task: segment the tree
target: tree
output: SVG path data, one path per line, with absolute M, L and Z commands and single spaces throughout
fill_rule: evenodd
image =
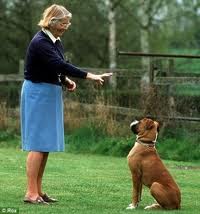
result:
M 108 8 L 108 19 L 109 37 L 108 45 L 109 59 L 109 68 L 114 71 L 116 69 L 117 65 L 116 54 L 117 56 L 116 49 L 116 15 L 115 10 L 116 12 L 116 7 L 118 6 L 120 1 L 118 0 L 106 0 L 106 2 L 105 2 Z M 114 76 L 110 79 L 113 87 L 116 87 L 116 77 Z
M 42 1 L 38 0 L 0 0 L 0 28 L 1 32 L 0 37 L 3 42 L 1 46 L 0 60 L 0 70 L 6 72 L 17 72 L 19 59 L 24 59 L 27 46 L 35 33 L 39 28 L 37 24 L 44 9 L 48 6 L 53 3 L 63 4 L 73 14 L 72 25 L 62 38 L 66 50 L 72 57 L 72 62 L 82 67 L 108 67 L 112 69 L 116 67 L 131 68 L 136 67 L 136 65 L 142 64 L 146 67 L 144 62 L 140 63 L 139 60 L 133 60 L 125 61 L 121 58 L 116 58 L 117 54 L 116 50 L 140 51 L 145 52 L 166 50 L 172 47 L 180 48 L 181 47 L 199 47 L 200 34 L 197 28 L 195 27 L 199 25 L 199 0 L 193 0 L 189 1 L 185 0 L 180 1 L 176 0 L 172 1 L 162 0 L 128 0 L 124 1 L 116 0 L 106 0 L 102 1 L 96 0 L 87 0 L 86 4 L 79 0 L 54 0 L 46 0 Z
M 1 25 L 2 23 L 1 28 L 4 29 L 5 35 L 6 35 L 4 41 L 6 42 L 2 44 L 2 49 L 3 47 L 4 51 L 2 55 L 6 58 L 8 68 L 10 62 L 13 66 L 15 70 L 14 72 L 18 72 L 18 67 L 19 59 L 24 59 L 27 46 L 36 30 L 36 19 L 37 12 L 36 8 L 41 7 L 41 1 L 37 0 L 33 1 L 29 0 L 14 0 L 12 1 L 5 1 L 4 5 L 5 5 L 6 10 L 4 13 L 4 17 L 0 19 Z M 9 68 L 7 72 L 11 72 Z

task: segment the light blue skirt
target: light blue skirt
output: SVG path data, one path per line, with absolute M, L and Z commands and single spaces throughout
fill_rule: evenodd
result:
M 21 116 L 21 127 L 22 145 L 22 149 L 26 151 L 52 152 L 59 152 L 64 151 L 64 131 L 63 112 L 63 108 L 62 87 L 58 85 L 51 84 L 45 83 L 34 83 L 30 81 L 25 80 L 22 86 L 21 95 L 21 110 L 20 108 Z

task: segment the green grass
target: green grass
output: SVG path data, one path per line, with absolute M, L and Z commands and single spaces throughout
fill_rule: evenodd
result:
M 176 84 L 174 88 L 173 94 L 177 96 L 181 95 L 182 96 L 195 97 L 199 97 L 200 95 L 200 85 L 196 84 Z
M 180 72 L 184 74 L 184 73 L 188 73 L 199 74 L 200 72 L 199 67 L 200 69 L 200 63 L 199 59 L 183 58 L 179 58 L 175 59 L 175 70 Z M 199 49 L 172 49 L 169 51 L 173 54 L 190 55 L 200 55 Z
M 131 179 L 129 170 L 127 164 L 126 158 L 121 158 L 105 156 L 62 153 L 55 153 L 50 155 L 44 178 L 44 190 L 53 196 L 59 199 L 59 202 L 50 206 L 32 205 L 23 204 L 22 200 L 24 196 L 26 184 L 25 169 L 26 153 L 14 148 L 0 148 L 0 183 L 1 187 L 0 200 L 0 207 L 10 207 L 19 208 L 19 214 L 44 214 L 48 213 L 53 214 L 70 214 L 74 213 L 81 214 L 123 214 L 132 213 L 136 211 L 125 210 L 126 206 L 131 202 Z M 192 213 L 194 214 L 199 213 L 200 175 L 199 162 L 194 163 L 186 162 L 165 161 L 165 163 L 175 178 L 181 189 L 182 195 L 182 209 L 179 211 L 170 211 L 170 213 L 179 213 L 187 214 Z M 143 208 L 153 202 L 153 198 L 151 197 L 147 188 L 144 188 L 142 201 L 136 213 L 169 213 L 169 211 L 144 211 Z

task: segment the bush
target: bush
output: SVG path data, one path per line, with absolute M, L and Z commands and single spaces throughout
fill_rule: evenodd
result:
M 128 138 L 125 139 L 121 137 L 108 137 L 105 128 L 106 127 L 102 124 L 97 127 L 93 123 L 89 123 L 82 127 L 74 131 L 68 136 L 66 136 L 66 143 L 67 151 L 78 153 L 79 152 L 100 154 L 118 156 L 126 156 L 128 152 L 131 148 L 133 146 L 133 142 Z
M 104 126 L 96 126 L 91 122 L 75 130 L 66 136 L 66 151 L 74 153 L 89 153 L 116 156 L 126 157 L 133 146 L 135 141 L 135 136 L 127 137 L 110 137 L 106 134 Z M 173 137 L 173 130 L 168 129 L 163 138 L 159 138 L 156 146 L 159 154 L 162 159 L 166 159 L 180 161 L 187 161 L 200 160 L 200 137 L 198 132 L 195 133 L 188 133 L 184 130 L 181 136 L 180 131 L 177 131 L 177 135 Z M 8 131 L 0 131 L 0 147 L 11 147 L 20 148 L 20 136 Z
M 90 123 L 71 133 L 71 135 L 66 137 L 67 139 L 67 151 L 77 153 L 81 152 L 88 153 L 93 153 L 107 155 L 117 156 L 121 156 L 125 157 L 133 146 L 135 141 L 135 136 L 127 137 L 108 137 L 105 130 L 103 126 L 94 127 L 96 125 Z M 159 138 L 156 146 L 159 154 L 162 159 L 166 159 L 182 161 L 200 160 L 200 139 L 198 131 L 192 133 L 182 129 L 177 128 L 176 130 L 172 129 L 167 129 L 164 134 L 164 137 Z
M 187 130 L 181 129 L 183 130 L 176 129 L 176 135 L 173 135 L 173 131 L 169 129 L 167 136 L 160 140 L 160 143 L 157 144 L 157 148 L 161 157 L 165 159 L 184 161 L 199 160 L 200 158 L 200 137 L 198 132 L 188 132 Z
M 10 131 L 0 131 L 0 148 L 6 148 L 11 147 L 20 148 L 21 144 L 21 139 L 19 135 L 17 135 L 14 133 Z

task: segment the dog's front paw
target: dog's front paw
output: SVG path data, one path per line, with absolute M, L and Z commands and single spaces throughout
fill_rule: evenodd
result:
M 134 205 L 132 202 L 131 205 L 130 203 L 126 209 L 128 210 L 129 209 L 136 209 L 138 205 Z

